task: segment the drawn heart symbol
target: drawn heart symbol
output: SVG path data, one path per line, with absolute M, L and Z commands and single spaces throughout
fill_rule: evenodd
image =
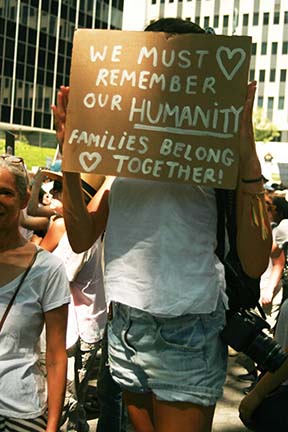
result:
M 97 152 L 90 153 L 88 152 L 81 152 L 79 156 L 79 162 L 86 172 L 90 172 L 94 170 L 99 164 L 102 160 L 102 156 Z M 88 161 L 88 164 L 85 162 Z
M 240 48 L 231 49 L 226 47 L 219 47 L 216 54 L 216 58 L 219 66 L 224 75 L 227 79 L 228 80 L 232 80 L 232 79 L 242 65 L 245 60 L 246 56 L 246 54 L 244 50 Z M 235 55 L 239 56 L 239 60 L 238 61 L 230 73 L 227 70 L 223 63 L 223 55 L 225 56 L 226 54 L 225 62 L 227 66 L 227 57 L 230 62 Z

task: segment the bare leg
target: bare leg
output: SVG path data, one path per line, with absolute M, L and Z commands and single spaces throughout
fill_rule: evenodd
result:
M 124 398 L 130 418 L 136 432 L 192 432 L 211 432 L 212 424 L 215 408 L 215 406 L 205 407 L 191 403 L 158 401 L 152 393 L 141 394 L 124 392 Z
M 127 407 L 128 413 L 131 421 L 135 429 L 135 432 L 154 432 L 156 431 L 153 425 L 153 398 L 152 393 L 141 394 L 129 392 L 124 392 L 123 394 L 125 403 Z
M 178 402 L 166 402 L 157 400 L 153 395 L 153 408 L 156 430 L 158 432 L 175 432 L 179 431 L 184 432 L 211 432 L 212 424 L 215 408 L 215 406 L 206 407 L 190 403 Z

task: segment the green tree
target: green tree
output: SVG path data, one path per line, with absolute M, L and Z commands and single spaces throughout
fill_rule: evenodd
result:
M 271 141 L 276 137 L 280 135 L 276 126 L 264 115 L 263 110 L 263 109 L 258 107 L 253 113 L 253 123 L 254 127 L 255 139 L 256 141 L 267 142 Z

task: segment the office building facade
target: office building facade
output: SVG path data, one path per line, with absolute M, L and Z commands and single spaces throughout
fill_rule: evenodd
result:
M 69 85 L 69 78 L 72 48 L 73 34 L 75 29 L 80 28 L 121 29 L 122 23 L 123 0 L 0 0 L 0 130 L 23 131 L 28 134 L 32 132 L 53 133 L 53 120 L 50 107 L 54 102 L 59 85 Z
M 277 127 L 280 133 L 279 140 L 288 142 L 288 90 L 287 86 L 288 78 L 288 0 L 282 0 L 143 0 L 137 0 L 137 9 L 133 7 L 135 0 L 125 0 L 123 19 L 123 30 L 143 30 L 147 24 L 161 17 L 178 17 L 198 23 L 202 27 L 213 26 L 217 34 L 232 35 L 248 35 L 252 37 L 252 49 L 250 73 L 250 80 L 258 80 L 258 87 L 256 95 L 255 106 L 262 108 L 264 117 L 269 118 Z

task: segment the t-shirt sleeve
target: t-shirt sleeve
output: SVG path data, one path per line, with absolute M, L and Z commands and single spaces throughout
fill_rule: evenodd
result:
M 47 275 L 47 285 L 44 294 L 42 302 L 42 307 L 44 312 L 47 312 L 51 310 L 59 307 L 65 304 L 70 303 L 70 289 L 69 284 L 64 266 L 61 262 L 54 266 L 52 268 Z
M 288 229 L 287 224 L 280 223 L 272 232 L 273 232 L 273 236 L 276 243 L 277 243 L 278 247 L 282 249 L 285 242 L 286 243 L 288 240 Z

